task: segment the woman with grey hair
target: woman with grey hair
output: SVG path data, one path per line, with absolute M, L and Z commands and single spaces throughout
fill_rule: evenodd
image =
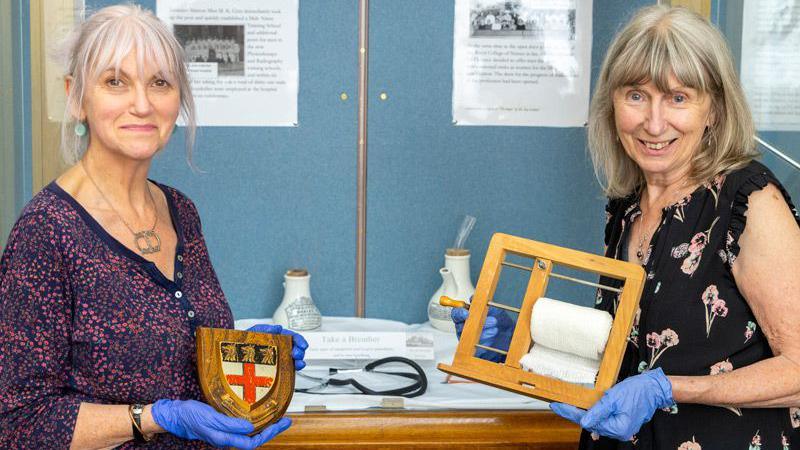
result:
M 170 448 L 258 447 L 291 425 L 286 417 L 256 435 L 250 421 L 224 416 L 203 402 L 197 377 L 194 333 L 197 327 L 233 328 L 232 315 L 210 261 L 194 204 L 179 191 L 146 178 L 154 155 L 166 146 L 181 111 L 186 122 L 187 147 L 191 149 L 194 133 L 194 108 L 182 49 L 170 31 L 152 13 L 135 5 L 105 7 L 79 26 L 65 44 L 67 104 L 61 145 L 66 159 L 75 164 L 31 200 L 12 229 L 0 266 L 0 447 L 37 449 Z M 295 365 L 300 370 L 306 344 L 302 337 L 279 327 L 261 326 L 253 331 L 292 334 Z
M 704 19 L 685 9 L 654 6 L 641 9 L 612 41 L 603 64 L 590 107 L 589 146 L 598 176 L 609 198 L 605 234 L 606 256 L 641 264 L 648 274 L 620 374 L 621 380 L 587 411 L 557 402 L 550 405 L 553 411 L 583 427 L 580 449 L 666 449 L 672 450 L 789 448 L 793 428 L 800 425 L 800 322 L 800 221 L 785 189 L 769 170 L 755 160 L 754 125 L 722 34 Z M 485 333 L 487 345 L 506 349 L 508 336 L 500 319 Z M 617 298 L 611 291 L 600 291 L 596 307 L 615 314 Z M 604 278 L 600 283 L 619 287 L 620 281 Z M 460 322 L 465 312 L 454 310 L 454 318 Z

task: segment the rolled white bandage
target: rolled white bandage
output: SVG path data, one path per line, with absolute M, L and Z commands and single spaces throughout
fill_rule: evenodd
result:
M 594 383 L 613 321 L 609 313 L 592 308 L 580 306 L 548 298 L 542 297 L 534 305 L 531 321 L 531 334 L 534 344 L 529 353 L 521 357 L 520 364 L 526 370 L 575 383 Z
M 551 349 L 591 359 L 599 360 L 604 352 L 613 320 L 609 313 L 595 309 L 548 298 L 542 297 L 534 304 L 531 321 L 531 335 L 534 343 L 542 345 Z
M 593 384 L 597 373 L 599 369 L 600 361 L 582 357 L 555 350 L 539 345 L 534 345 L 529 353 L 523 356 L 520 362 L 524 369 L 533 372 L 549 376 L 573 383 L 586 384 Z

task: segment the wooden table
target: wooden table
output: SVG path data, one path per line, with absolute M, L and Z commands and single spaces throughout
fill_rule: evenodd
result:
M 267 444 L 263 449 L 342 449 L 346 450 L 363 449 L 445 449 L 454 450 L 464 448 L 471 450 L 510 449 L 577 449 L 580 428 L 548 411 L 514 410 L 450 410 L 446 411 L 374 411 L 301 413 L 288 415 L 294 420 L 292 427 Z

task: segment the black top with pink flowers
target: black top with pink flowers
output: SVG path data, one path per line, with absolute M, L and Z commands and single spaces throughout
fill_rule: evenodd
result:
M 178 238 L 173 281 L 165 277 L 155 266 L 114 239 L 74 199 L 53 182 L 30 201 L 13 228 L 0 264 L 0 449 L 68 449 L 81 402 L 108 404 L 150 403 L 162 398 L 181 399 L 201 399 L 197 377 L 194 332 L 198 326 L 232 328 L 232 316 L 210 261 L 201 230 L 199 216 L 191 201 L 175 189 L 159 185 L 165 194 Z M 150 443 L 137 446 L 130 441 L 119 448 L 212 448 L 200 441 L 185 441 L 168 434 L 160 434 Z
M 679 202 L 664 209 L 661 222 L 645 255 L 646 282 L 620 374 L 624 378 L 660 366 L 667 375 L 714 375 L 743 367 L 772 356 L 772 352 L 747 302 L 737 287 L 731 269 L 739 252 L 738 240 L 745 228 L 749 194 L 771 183 L 779 188 L 797 217 L 797 212 L 784 188 L 767 168 L 756 161 L 745 167 L 716 177 Z M 657 412 L 651 421 L 643 426 L 631 442 L 622 443 L 604 438 L 595 441 L 585 432 L 581 440 L 581 449 L 629 449 L 688 450 L 741 448 L 746 449 L 788 449 L 793 429 L 800 426 L 800 415 L 796 408 L 746 409 L 732 407 L 680 404 Z M 612 200 L 608 203 L 605 239 L 608 257 L 624 259 L 632 225 L 641 214 L 638 195 Z M 597 296 L 597 307 L 615 314 L 617 298 L 613 293 L 604 291 Z M 619 286 L 619 282 L 604 278 L 603 283 Z

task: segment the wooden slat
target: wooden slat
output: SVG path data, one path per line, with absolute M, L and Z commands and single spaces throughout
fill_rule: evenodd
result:
M 548 277 L 552 270 L 552 262 L 538 259 L 534 261 L 531 274 L 511 342 L 509 348 L 509 352 L 505 362 L 507 366 L 519 369 L 521 368 L 519 361 L 529 350 L 532 344 L 531 329 L 531 314 L 535 303 L 543 294 L 546 290 L 548 283 Z

